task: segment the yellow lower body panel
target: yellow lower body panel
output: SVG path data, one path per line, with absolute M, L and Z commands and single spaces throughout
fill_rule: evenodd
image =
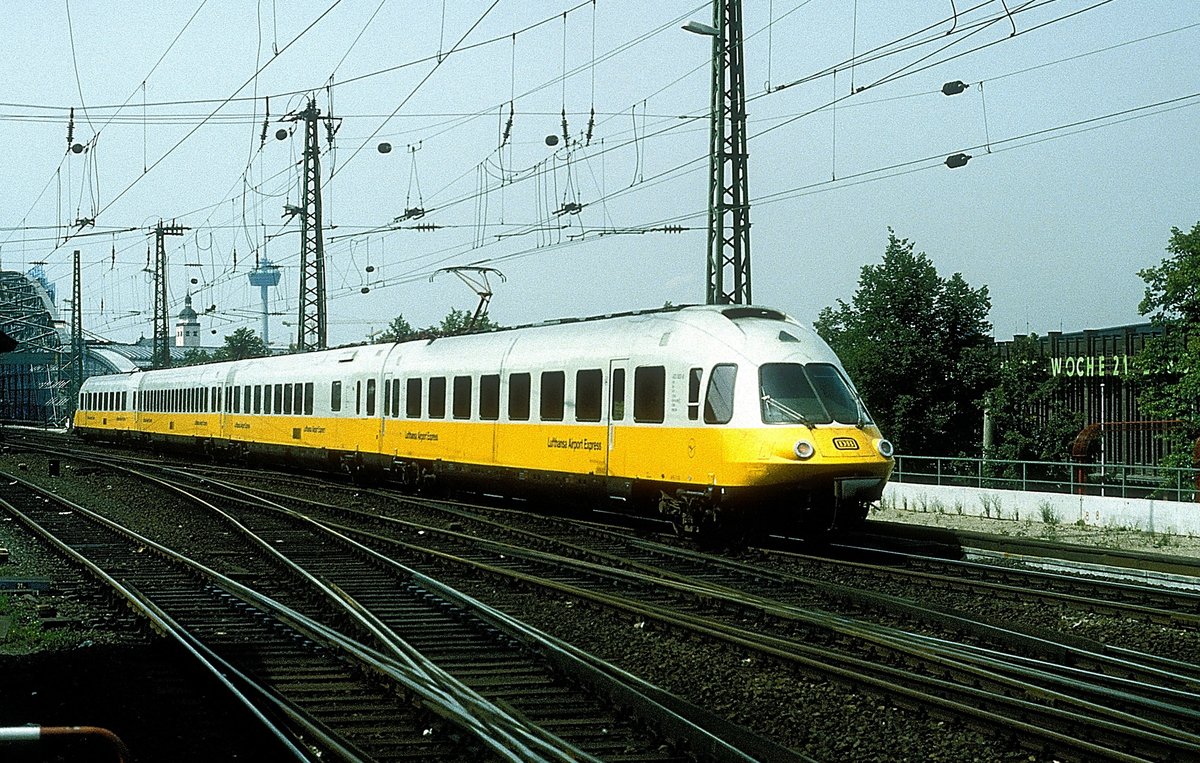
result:
M 888 478 L 893 461 L 878 454 L 874 443 L 881 437 L 874 427 L 811 428 L 800 426 L 767 426 L 747 428 L 712 426 L 669 427 L 625 424 L 537 422 L 502 423 L 447 420 L 357 419 L 225 414 L 107 413 L 79 412 L 75 425 L 83 430 L 133 432 L 167 437 L 225 440 L 230 442 L 379 456 L 401 460 L 453 462 L 481 466 L 599 476 L 705 488 L 771 488 L 826 489 L 837 480 Z M 801 439 L 814 445 L 814 455 L 801 461 L 794 448 Z

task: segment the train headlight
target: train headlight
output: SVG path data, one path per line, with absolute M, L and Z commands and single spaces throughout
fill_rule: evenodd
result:
M 880 455 L 886 458 L 891 458 L 895 450 L 891 442 L 885 439 L 880 439 L 875 442 L 875 446 Z
M 801 460 L 806 460 L 812 457 L 815 453 L 815 448 L 812 443 L 805 440 L 798 440 L 793 447 L 793 451 L 797 458 Z

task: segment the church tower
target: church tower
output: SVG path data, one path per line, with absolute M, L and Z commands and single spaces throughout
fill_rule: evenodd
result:
M 176 347 L 198 347 L 200 343 L 200 325 L 196 311 L 192 307 L 192 298 L 189 292 L 185 299 L 185 305 L 178 315 L 176 327 L 175 343 Z

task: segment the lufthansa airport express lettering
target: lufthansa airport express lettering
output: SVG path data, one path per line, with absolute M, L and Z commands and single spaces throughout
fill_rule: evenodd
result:
M 581 439 L 563 439 L 551 436 L 547 441 L 547 449 L 564 449 L 573 450 L 596 451 L 602 450 L 602 442 L 596 441 L 585 438 Z
M 1075 356 L 1050 358 L 1050 365 L 1052 376 L 1064 375 L 1070 377 L 1098 377 L 1123 375 L 1129 372 L 1129 355 L 1118 355 L 1110 356 L 1100 355 L 1098 356 Z
M 435 442 L 439 440 L 439 435 L 434 432 L 423 432 L 405 431 L 404 436 L 406 440 L 426 441 Z

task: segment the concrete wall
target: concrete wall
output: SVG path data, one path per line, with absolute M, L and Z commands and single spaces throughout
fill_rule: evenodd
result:
M 1200 504 L 1158 500 L 999 490 L 980 488 L 927 485 L 911 483 L 889 483 L 884 490 L 883 504 L 899 509 L 1010 520 L 1047 521 L 1068 524 L 1079 522 L 1091 526 L 1135 529 L 1149 532 L 1185 535 L 1200 535 Z

